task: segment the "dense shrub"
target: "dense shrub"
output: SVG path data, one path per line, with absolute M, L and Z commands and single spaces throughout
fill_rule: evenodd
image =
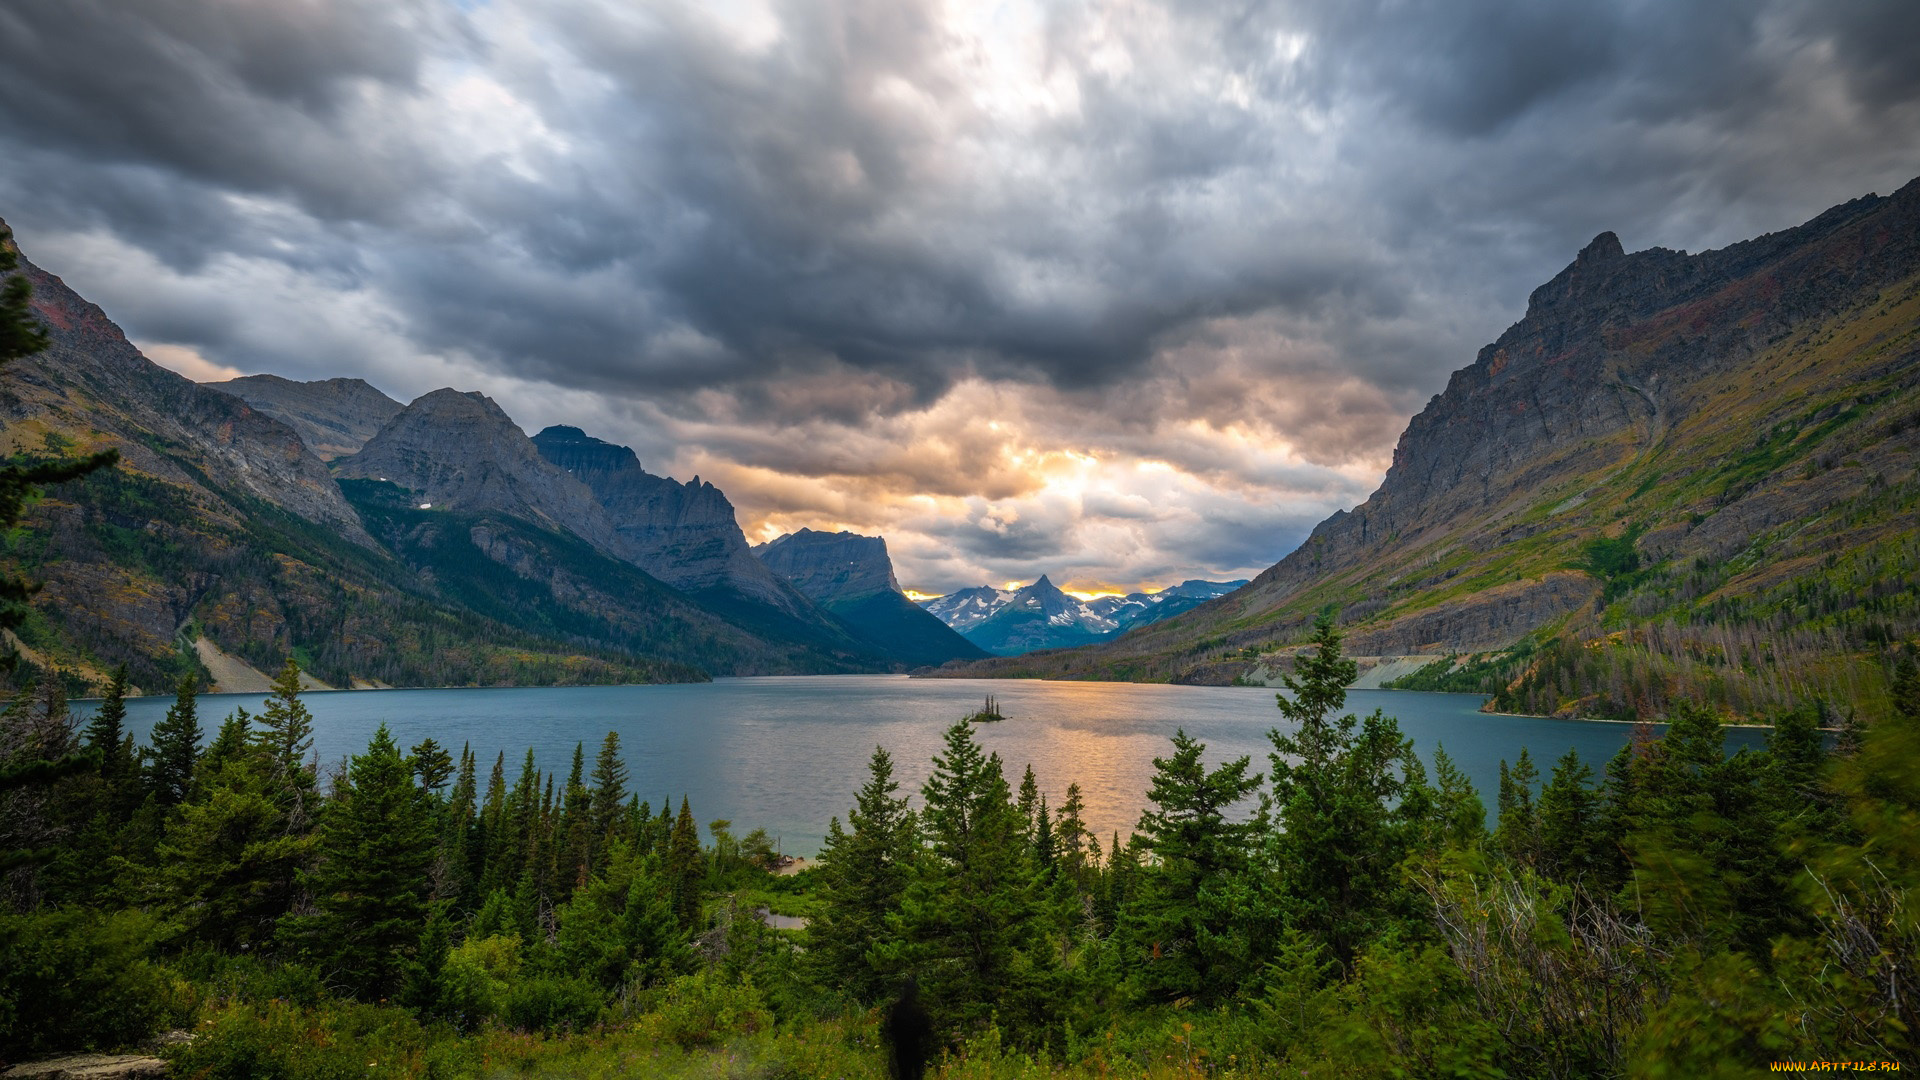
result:
M 135 910 L 109 914 L 75 909 L 60 909 L 32 914 L 0 916 L 0 1056 L 13 1057 L 58 1051 L 108 1049 L 134 1044 L 165 1028 L 184 1022 L 191 1015 L 193 994 L 188 985 L 148 957 L 160 930 L 155 918 Z

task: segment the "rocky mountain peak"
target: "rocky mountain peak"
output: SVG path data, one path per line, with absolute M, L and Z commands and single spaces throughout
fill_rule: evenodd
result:
M 1584 248 L 1576 256 L 1576 264 L 1596 262 L 1624 257 L 1625 250 L 1617 235 L 1611 231 L 1604 231 L 1599 234 Z
M 605 552 L 625 557 L 624 545 L 586 484 L 549 462 L 498 404 L 483 394 L 446 388 L 421 396 L 394 416 L 359 452 L 336 463 L 336 471 L 343 477 L 388 480 L 417 493 L 422 500 L 446 509 L 474 513 L 497 512 L 573 533 Z
M 820 602 L 839 601 L 886 591 L 904 595 L 893 569 L 884 538 L 865 536 L 849 532 L 827 533 L 804 528 L 751 549 L 773 572 L 791 582 L 804 594 Z
M 293 428 L 321 460 L 331 460 L 358 452 L 404 406 L 360 378 L 335 378 L 301 383 L 268 373 L 203 385 L 240 398 L 253 407 Z

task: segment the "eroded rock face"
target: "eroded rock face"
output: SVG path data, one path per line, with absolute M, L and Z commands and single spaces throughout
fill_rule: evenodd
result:
M 846 532 L 828 533 L 802 529 L 751 549 L 770 569 L 799 588 L 802 593 L 823 604 L 851 600 L 881 592 L 904 593 L 896 579 L 884 539 Z
M 577 535 L 605 553 L 627 558 L 628 547 L 586 485 L 542 457 L 530 439 L 493 400 L 479 393 L 441 389 L 420 397 L 393 417 L 359 452 L 334 464 L 341 477 L 389 481 L 415 492 L 420 501 L 464 513 L 500 513 Z
M 358 452 L 383 426 L 405 407 L 363 380 L 352 377 L 300 382 L 267 373 L 202 385 L 240 398 L 250 405 L 294 429 L 314 454 L 326 462 Z
M 957 659 L 976 659 L 987 653 L 905 596 L 896 578 L 884 539 L 845 532 L 827 533 L 804 529 L 751 549 L 771 571 L 847 623 L 862 637 L 910 666 L 935 666 Z
M 750 551 L 736 518 L 734 507 L 719 488 L 696 477 L 685 484 L 645 472 L 632 449 L 592 437 L 573 426 L 552 426 L 533 436 L 532 444 L 546 461 L 588 487 L 624 544 L 625 557 L 657 579 L 694 594 L 723 587 L 788 612 L 799 611 L 798 598 Z

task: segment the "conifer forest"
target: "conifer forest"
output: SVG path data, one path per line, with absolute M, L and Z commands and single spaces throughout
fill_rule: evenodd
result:
M 119 681 L 86 726 L 76 728 L 56 679 L 16 698 L 4 715 L 5 914 L 0 919 L 0 1054 L 15 1061 L 58 1050 L 134 1048 L 169 1030 L 171 1075 L 198 1077 L 493 1076 L 887 1077 L 894 1064 L 888 1026 L 909 979 L 927 1023 L 928 1075 L 951 1077 L 1744 1076 L 1793 1059 L 1911 1062 L 1917 1024 L 1915 893 L 1920 873 L 1920 672 L 1900 661 L 1894 714 L 1827 734 L 1815 708 L 1778 714 L 1764 750 L 1726 756 L 1719 713 L 1682 706 L 1662 735 L 1643 728 L 1612 762 L 1513 760 L 1495 792 L 1478 793 L 1442 751 L 1419 757 L 1389 716 L 1343 714 L 1352 667 L 1325 621 L 1275 715 L 1271 758 L 1207 764 L 1204 745 L 1178 734 L 1157 760 L 1146 809 L 1131 837 L 1089 835 L 1076 785 L 1055 805 L 956 722 L 920 791 L 903 791 L 883 746 L 812 867 L 781 876 L 767 837 L 630 790 L 618 734 L 577 750 L 565 777 L 433 743 L 401 747 L 384 728 L 335 775 L 315 775 L 309 716 L 291 663 L 261 713 L 203 718 L 191 678 L 143 747 L 126 732 Z M 800 931 L 770 928 L 768 912 L 807 918 Z

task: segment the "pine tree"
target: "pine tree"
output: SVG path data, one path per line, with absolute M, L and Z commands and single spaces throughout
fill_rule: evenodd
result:
M 1277 874 L 1278 912 L 1298 930 L 1326 944 L 1331 960 L 1348 966 L 1363 943 L 1410 915 L 1411 896 L 1398 868 L 1418 831 L 1396 809 L 1412 748 L 1395 723 L 1377 710 L 1362 723 L 1350 714 L 1336 718 L 1358 667 L 1341 656 L 1340 637 L 1330 615 L 1316 622 L 1313 650 L 1296 659 L 1296 674 L 1283 679 L 1292 697 L 1279 696 L 1280 712 L 1297 726 L 1292 732 L 1270 731 L 1274 828 L 1267 836 L 1267 857 Z
M 1024 837 L 1030 847 L 1037 837 L 1038 810 L 1040 799 L 1040 795 L 1036 779 L 1030 763 L 1025 768 L 1022 780 L 1018 790 L 1016 808 L 1024 824 Z
M 593 794 L 585 785 L 584 770 L 584 744 L 577 741 L 571 769 L 564 793 L 564 808 L 561 816 L 562 870 L 558 884 L 562 896 L 570 895 L 573 889 L 585 883 L 593 868 L 594 847 L 592 835 L 594 815 L 591 803 Z
M 1527 749 L 1523 747 L 1511 770 L 1503 759 L 1500 765 L 1500 779 L 1498 805 L 1500 819 L 1494 834 L 1495 846 L 1518 865 L 1537 869 L 1540 860 L 1541 842 L 1541 828 L 1538 811 L 1534 803 L 1533 788 L 1539 775 Z
M 312 723 L 310 713 L 301 699 L 301 671 L 295 660 L 290 657 L 273 683 L 271 695 L 258 718 L 256 744 L 266 764 L 266 779 L 285 811 L 290 829 L 301 834 L 311 829 L 314 810 L 318 800 L 315 775 L 308 758 L 312 748 Z
M 364 753 L 351 759 L 345 788 L 337 792 L 320 834 L 321 863 L 314 876 L 318 914 L 314 949 L 355 992 L 370 998 L 397 990 L 404 965 L 418 945 L 426 917 L 433 841 L 426 804 L 386 726 L 382 723 Z
M 443 810 L 434 874 L 434 899 L 448 901 L 453 912 L 468 912 L 478 902 L 477 885 L 480 867 L 475 864 L 480 852 L 477 822 L 477 781 L 475 756 L 469 743 L 462 748 L 457 776 Z
M 436 794 L 453 779 L 456 767 L 450 754 L 429 736 L 410 750 L 408 764 L 423 791 Z
M 1600 797 L 1590 786 L 1593 776 L 1592 769 L 1581 761 L 1577 749 L 1570 749 L 1556 764 L 1550 779 L 1542 791 L 1538 813 L 1540 849 L 1542 868 L 1547 874 L 1563 882 L 1593 884 L 1602 864 L 1601 846 Z
M 672 827 L 667 855 L 664 861 L 675 913 L 682 927 L 691 930 L 697 925 L 701 914 L 702 890 L 705 875 L 696 825 L 687 799 L 683 797 L 679 814 Z
M 1064 801 L 1056 813 L 1053 831 L 1056 860 L 1061 874 L 1072 881 L 1081 893 L 1090 892 L 1093 881 L 1091 870 L 1098 862 L 1099 848 L 1097 840 L 1091 835 L 1083 818 L 1085 807 L 1084 798 L 1078 783 L 1069 783 Z
M 1144 991 L 1161 1002 L 1187 998 L 1209 1002 L 1230 994 L 1248 975 L 1253 953 L 1244 923 L 1251 906 L 1246 879 L 1256 823 L 1229 821 L 1231 808 L 1259 790 L 1265 777 L 1248 774 L 1251 759 L 1245 756 L 1209 772 L 1201 758 L 1206 747 L 1180 730 L 1172 737 L 1173 756 L 1154 759 L 1155 771 L 1147 797 L 1152 805 L 1142 815 L 1135 837 L 1154 860 L 1145 870 L 1132 903 L 1122 911 L 1122 931 L 1133 950 Z
M 630 845 L 623 843 L 612 854 L 605 874 L 596 873 L 574 896 L 560 917 L 556 946 L 557 957 L 564 970 L 593 981 L 609 993 L 658 982 L 686 967 L 691 956 L 670 900 L 670 891 L 659 856 L 649 852 L 637 860 Z
M 607 850 L 623 827 L 629 796 L 626 785 L 629 779 L 629 772 L 620 755 L 620 741 L 617 732 L 609 730 L 598 753 L 592 774 L 593 790 L 591 835 L 593 843 L 592 851 L 595 856 Z
M 162 721 L 153 728 L 149 785 L 157 803 L 163 807 L 175 806 L 185 801 L 191 792 L 195 765 L 199 756 L 202 730 L 197 717 L 198 674 L 191 673 L 181 677 L 176 686 L 176 700 Z
M 807 955 L 823 985 L 842 987 L 855 1001 L 874 1002 L 893 989 L 887 976 L 877 967 L 876 950 L 884 952 L 893 934 L 888 920 L 898 914 L 901 897 L 909 880 L 915 843 L 914 820 L 905 797 L 898 797 L 890 754 L 877 746 L 869 762 L 869 776 L 848 813 L 848 831 L 843 830 L 837 817 L 832 820 L 816 867 L 822 900 L 818 916 L 807 927 Z
M 129 676 L 127 667 L 123 662 L 111 673 L 98 709 L 86 728 L 84 738 L 86 748 L 100 757 L 100 775 L 110 785 L 131 784 L 137 770 L 137 757 L 129 753 L 125 723 L 125 697 Z
M 1441 745 L 1436 745 L 1433 767 L 1437 784 L 1434 809 L 1436 830 L 1432 846 L 1459 849 L 1469 849 L 1481 843 L 1485 837 L 1485 811 L 1484 806 L 1470 779 L 1454 762 Z
M 946 730 L 944 753 L 934 756 L 932 773 L 922 788 L 924 808 L 920 818 L 929 850 L 903 900 L 898 923 L 907 944 L 902 954 L 920 975 L 928 997 L 949 1020 L 969 1027 L 983 1022 L 997 1009 L 1003 1022 L 1030 1029 L 1047 1028 L 1051 1005 L 1043 990 L 1047 950 L 1036 947 L 1038 896 L 1021 815 L 1013 801 L 998 755 L 983 755 L 974 737 L 972 724 L 962 721 Z

